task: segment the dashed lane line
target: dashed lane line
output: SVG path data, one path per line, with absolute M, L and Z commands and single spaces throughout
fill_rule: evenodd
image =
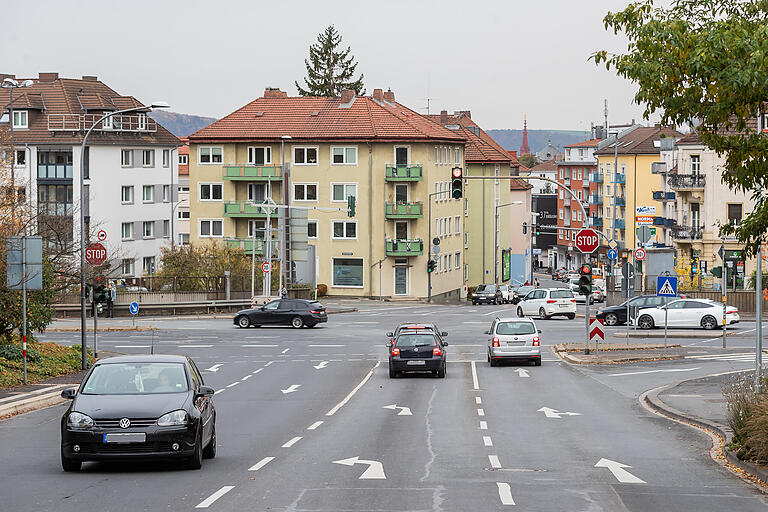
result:
M 502 505 L 510 506 L 514 506 L 515 502 L 512 496 L 511 492 L 511 488 L 509 484 L 501 482 L 497 482 L 498 494 Z
M 196 506 L 195 508 L 207 508 L 215 502 L 234 488 L 234 486 L 223 486 L 217 491 Z
M 492 440 L 490 436 L 483 436 L 483 440 L 484 446 L 488 447 L 489 446 L 493 446 Z
M 502 467 L 498 457 L 497 455 L 488 455 L 488 457 L 491 467 L 495 469 L 499 469 Z
M 323 421 L 317 421 L 308 427 L 307 426 L 307 430 L 314 430 L 324 423 Z
M 289 448 L 293 446 L 295 444 L 303 438 L 300 436 L 296 436 L 284 444 L 283 443 L 282 448 Z
M 248 375 L 247 375 L 240 380 L 243 381 L 244 381 L 252 377 L 254 375 L 250 374 Z
M 276 458 L 274 457 L 264 457 L 263 459 L 254 465 L 249 468 L 249 471 L 257 471 L 264 467 L 265 466 L 270 462 Z
M 478 396 L 476 396 L 475 399 L 476 404 L 480 405 L 481 403 L 482 405 L 482 398 Z
M 478 408 L 477 411 L 478 416 L 482 417 L 486 416 L 485 415 L 484 409 L 480 408 Z
M 486 430 L 488 429 L 487 422 L 485 421 L 481 421 L 480 420 L 479 425 L 480 430 Z
M 244 344 L 240 346 L 242 347 L 255 348 L 275 348 L 279 346 L 275 344 Z
M 280 353 L 282 354 L 286 354 L 290 349 L 291 348 L 287 348 L 285 349 Z
M 479 387 L 478 380 L 475 361 L 470 362 L 471 366 L 473 385 L 473 389 L 478 391 Z
M 263 371 L 263 368 L 260 368 L 252 372 L 252 374 L 257 374 L 262 371 Z
M 239 384 L 241 382 L 236 382 L 232 383 L 226 386 L 226 388 L 230 388 L 235 386 Z
M 380 365 L 381 361 L 377 361 L 375 365 L 371 369 L 368 373 L 354 389 L 340 402 L 330 410 L 326 414 L 326 416 L 332 416 L 352 398 L 356 393 L 370 378 L 373 374 L 377 367 Z

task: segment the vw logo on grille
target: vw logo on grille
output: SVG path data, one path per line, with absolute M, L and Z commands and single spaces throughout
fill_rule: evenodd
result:
M 129 419 L 127 418 L 123 418 L 119 420 L 119 426 L 124 429 L 130 427 L 131 423 Z
M 418 348 L 414 348 L 414 352 L 418 352 L 420 350 Z

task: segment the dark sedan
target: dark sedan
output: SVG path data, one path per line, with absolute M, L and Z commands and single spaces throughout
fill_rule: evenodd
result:
M 397 336 L 393 345 L 386 347 L 390 350 L 389 359 L 389 378 L 395 378 L 398 373 L 417 371 L 430 371 L 440 378 L 444 378 L 446 374 L 446 353 L 445 348 L 448 344 L 436 332 L 429 330 L 404 330 Z
M 160 355 L 142 356 L 118 356 L 99 361 L 89 370 L 78 390 L 69 388 L 62 391 L 62 397 L 73 400 L 61 419 L 61 461 L 64 471 L 79 471 L 84 460 L 172 458 L 183 461 L 188 469 L 200 469 L 203 458 L 213 458 L 216 454 L 216 413 L 212 397 L 215 390 L 204 385 L 203 378 L 192 360 L 183 356 Z
M 311 328 L 320 323 L 328 321 L 326 309 L 320 302 L 302 299 L 281 299 L 272 301 L 258 308 L 242 310 L 236 313 L 233 319 L 234 324 L 242 328 L 246 328 L 250 326 L 260 327 L 262 325 L 289 325 L 297 329 L 306 326 Z
M 503 296 L 501 291 L 497 285 L 493 284 L 479 284 L 471 296 L 471 300 L 474 305 L 485 303 L 490 304 L 501 304 L 503 301 Z
M 654 295 L 642 295 L 630 299 L 616 306 L 608 306 L 600 308 L 596 314 L 596 318 L 604 320 L 604 324 L 608 326 L 622 325 L 627 323 L 627 306 L 636 311 L 642 308 L 656 307 L 677 299 L 673 297 L 662 297 Z M 678 298 L 685 298 L 685 295 L 678 295 Z

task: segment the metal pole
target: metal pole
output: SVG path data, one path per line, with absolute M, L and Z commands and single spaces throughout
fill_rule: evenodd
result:
M 666 304 L 665 307 L 665 321 L 664 342 L 664 346 L 665 350 L 667 348 L 668 336 L 668 308 Z
M 498 236 L 498 210 L 499 206 L 497 204 L 494 209 L 495 210 L 494 217 L 494 244 L 493 248 L 494 256 L 494 283 L 498 284 L 498 260 L 497 256 Z
M 761 392 L 762 349 L 762 267 L 762 242 L 758 249 L 757 258 L 756 281 L 755 291 L 756 297 L 756 328 L 755 332 L 756 336 L 755 383 L 755 389 L 757 393 Z
M 428 259 L 428 291 L 427 302 L 431 303 L 432 287 L 432 272 L 429 271 L 429 262 L 432 257 L 432 253 L 431 248 L 432 248 L 431 225 L 432 227 L 431 218 L 431 200 L 434 193 L 430 193 L 432 194 L 428 194 L 428 236 L 427 245 L 428 249 L 427 253 Z
M 93 338 L 93 344 L 94 356 L 98 358 L 97 335 L 97 330 L 98 308 L 98 303 L 93 302 L 93 323 L 94 327 Z
M 726 263 L 726 257 L 724 245 L 725 240 L 723 239 L 721 244 L 722 258 L 722 302 L 723 306 L 722 311 L 723 311 L 722 326 L 722 348 L 726 349 L 726 318 L 727 296 L 727 273 L 728 271 Z
M 13 92 L 14 88 L 12 85 L 9 90 L 10 98 L 10 109 L 9 113 L 11 157 L 11 187 L 13 202 L 11 210 L 12 227 L 15 228 L 16 193 L 15 182 L 15 169 L 16 161 L 14 133 L 13 106 Z M 26 370 L 24 383 L 26 384 Z M 26 365 L 26 358 L 25 363 Z
M 382 285 L 382 279 L 383 263 L 383 259 L 379 261 L 379 266 L 380 270 L 379 277 L 379 283 L 380 299 L 382 302 L 384 301 Z
M 272 261 L 271 254 L 271 239 L 272 235 L 271 224 L 271 208 L 267 208 L 266 228 L 265 239 L 266 246 L 264 249 L 265 259 L 269 264 L 270 272 L 264 274 L 264 281 L 263 286 L 264 294 L 268 299 L 271 295 L 271 280 L 272 270 L 271 265 Z M 255 250 L 255 245 L 253 249 Z
M 26 311 L 27 307 L 26 292 L 27 275 L 26 262 L 26 235 L 22 239 L 22 337 L 23 359 L 23 383 L 27 385 L 27 350 L 26 333 L 27 315 Z
M 251 278 L 251 298 L 252 302 L 255 294 L 255 266 L 256 244 L 256 238 L 255 234 L 256 228 L 254 221 L 249 221 L 252 232 L 252 245 Z

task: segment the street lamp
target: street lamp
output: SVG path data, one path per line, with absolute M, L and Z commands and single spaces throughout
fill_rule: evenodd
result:
M 511 205 L 520 205 L 524 202 L 519 200 L 508 203 L 497 205 L 495 206 L 494 225 L 494 283 L 498 285 L 498 224 L 499 216 L 498 212 L 499 208 Z
M 16 200 L 15 172 L 16 160 L 16 153 L 14 143 L 13 94 L 13 89 L 32 86 L 34 82 L 31 80 L 25 80 L 20 83 L 16 80 L 11 78 L 5 78 L 0 85 L 0 87 L 9 89 L 10 100 L 9 113 L 10 138 L 11 154 L 11 187 L 14 204 Z M 15 205 L 11 210 L 12 223 L 15 227 Z
M 84 164 L 86 143 L 89 136 L 96 126 L 103 122 L 106 119 L 115 115 L 149 109 L 164 108 L 169 108 L 170 106 L 167 102 L 157 101 L 148 106 L 139 106 L 107 113 L 97 120 L 87 131 L 82 140 L 80 153 L 79 178 L 79 184 L 80 232 L 80 262 L 81 336 L 81 364 L 83 370 L 87 369 L 86 332 L 86 298 L 85 275 L 85 226 L 84 203 Z

